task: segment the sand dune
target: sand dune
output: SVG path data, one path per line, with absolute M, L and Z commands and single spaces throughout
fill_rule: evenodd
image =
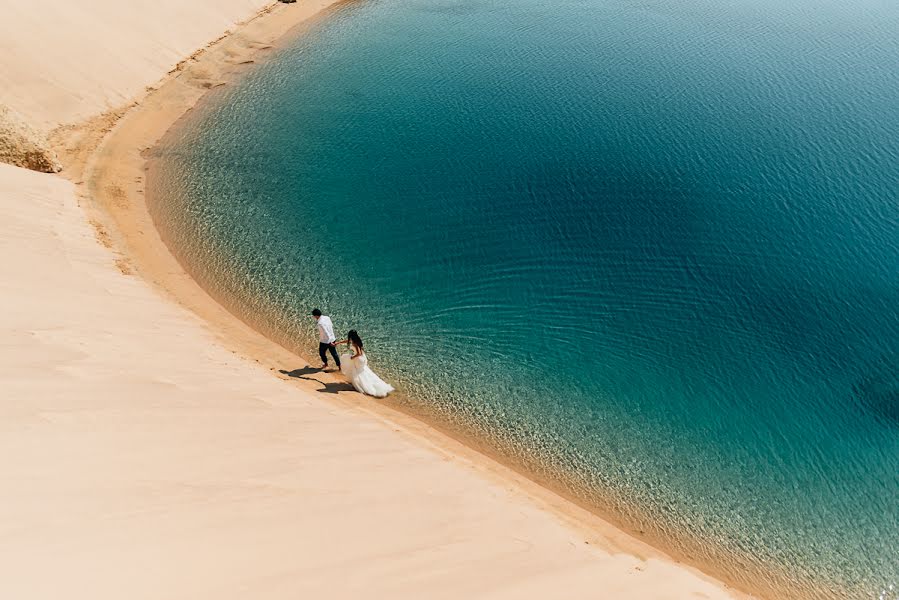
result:
M 4 499 L 0 506 L 0 597 L 13 599 L 74 598 L 462 598 L 729 598 L 724 586 L 679 565 L 609 527 L 574 522 L 561 499 L 532 489 L 489 461 L 457 452 L 437 434 L 368 409 L 370 401 L 353 393 L 321 394 L 322 383 L 274 377 L 270 367 L 232 353 L 212 327 L 136 275 L 90 223 L 73 181 L 0 164 L 0 336 L 2 340 L 0 421 Z M 2 3 L 0 99 L 46 129 L 92 116 L 132 99 L 184 57 L 258 9 L 264 2 L 231 0 L 128 2 L 86 0 L 75 3 Z
M 76 122 L 121 105 L 156 81 L 180 61 L 270 3 L 266 0 L 220 0 L 216 2 L 199 2 L 179 0 L 159 0 L 132 2 L 105 0 L 78 1 L 50 0 L 39 3 L 0 1 L 0 52 L 4 57 L 0 69 L 0 100 L 30 119 L 34 125 L 49 129 L 60 123 Z

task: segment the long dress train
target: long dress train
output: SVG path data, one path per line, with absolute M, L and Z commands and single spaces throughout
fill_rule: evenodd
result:
M 341 355 L 341 372 L 350 382 L 357 391 L 367 395 L 379 398 L 385 397 L 395 390 L 390 384 L 385 382 L 372 371 L 368 365 L 367 357 L 364 353 L 355 359 L 349 354 Z

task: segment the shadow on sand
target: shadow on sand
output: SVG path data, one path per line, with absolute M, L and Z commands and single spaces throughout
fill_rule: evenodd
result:
M 355 390 L 351 384 L 344 382 L 323 382 L 316 378 L 309 376 L 325 372 L 321 368 L 307 367 L 295 369 L 291 371 L 280 369 L 279 372 L 290 377 L 318 383 L 323 387 L 317 390 L 319 392 L 335 394 L 342 392 L 353 392 Z

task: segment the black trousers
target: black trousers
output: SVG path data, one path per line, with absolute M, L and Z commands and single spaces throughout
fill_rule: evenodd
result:
M 336 347 L 326 343 L 319 343 L 319 353 L 323 364 L 328 365 L 328 360 L 326 354 L 327 351 L 329 351 L 334 360 L 337 367 L 340 368 L 341 364 L 337 351 Z

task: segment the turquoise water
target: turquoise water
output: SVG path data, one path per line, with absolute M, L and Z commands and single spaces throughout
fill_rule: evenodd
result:
M 238 83 L 215 95 L 162 146 L 150 179 L 156 217 L 167 240 L 201 282 L 272 336 L 312 356 L 315 348 L 308 311 L 317 305 L 332 315 L 338 330 L 359 329 L 376 369 L 403 391 L 398 401 L 486 440 L 507 457 L 650 541 L 770 598 L 873 598 L 899 578 L 899 15 L 897 3 L 874 0 L 717 1 L 373 0 L 343 5 Z

